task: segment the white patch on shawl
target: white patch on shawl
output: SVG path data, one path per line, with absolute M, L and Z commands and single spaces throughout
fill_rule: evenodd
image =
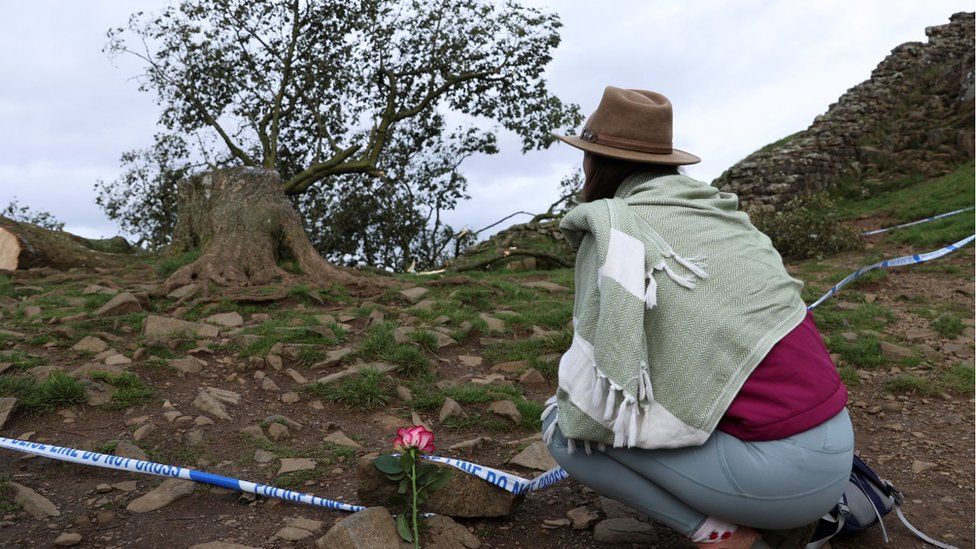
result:
M 600 278 L 607 277 L 617 282 L 629 293 L 642 300 L 645 300 L 645 247 L 641 241 L 616 229 L 611 229 L 610 234 L 607 254 L 604 263 L 600 268 L 598 272 Z

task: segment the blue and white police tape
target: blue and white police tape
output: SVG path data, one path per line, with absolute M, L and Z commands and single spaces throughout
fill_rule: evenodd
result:
M 250 482 L 182 467 L 110 455 L 41 443 L 0 437 L 0 447 L 16 451 L 78 464 L 194 481 L 233 490 L 336 510 L 352 512 L 363 510 L 363 506 L 323 498 L 310 494 L 297 492 L 268 485 Z M 569 477 L 561 467 L 553 468 L 532 479 L 526 479 L 511 473 L 453 458 L 429 455 L 423 455 L 424 459 L 450 466 L 477 477 L 503 490 L 519 495 L 545 488 Z
M 40 443 L 0 437 L 0 447 L 16 451 L 79 464 L 159 476 L 184 479 L 238 491 L 331 509 L 351 512 L 362 511 L 365 507 L 323 498 L 310 494 L 297 492 L 263 484 L 250 482 L 181 467 L 69 448 Z
M 517 495 L 521 495 L 548 487 L 569 477 L 568 473 L 560 467 L 553 468 L 532 479 L 526 479 L 506 472 L 458 459 L 429 455 L 424 455 L 423 458 L 429 461 L 448 465 L 484 480 L 497 487 Z
M 934 251 L 922 254 L 915 254 L 882 261 L 858 269 L 843 279 L 807 308 L 810 311 L 834 295 L 842 288 L 870 271 L 877 269 L 902 266 L 923 263 L 945 256 L 976 240 L 976 234 L 955 243 Z
M 967 207 L 969 208 L 959 209 L 934 216 L 906 223 L 885 228 L 868 231 L 861 233 L 864 236 L 869 236 L 883 233 L 898 229 L 921 224 L 945 218 L 976 209 L 976 207 Z

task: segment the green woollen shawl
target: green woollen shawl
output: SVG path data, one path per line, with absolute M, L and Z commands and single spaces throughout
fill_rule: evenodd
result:
M 670 448 L 700 445 L 706 441 L 747 378 L 774 345 L 802 321 L 806 310 L 800 295 L 802 283 L 789 276 L 770 240 L 750 223 L 747 214 L 737 211 L 738 197 L 682 175 L 635 174 L 624 181 L 613 198 L 582 204 L 566 214 L 559 227 L 577 251 L 573 343 L 559 363 L 559 387 L 543 417 L 558 410 L 558 419 L 544 435 L 550 440 L 556 423 L 569 441 L 593 442 L 617 447 Z

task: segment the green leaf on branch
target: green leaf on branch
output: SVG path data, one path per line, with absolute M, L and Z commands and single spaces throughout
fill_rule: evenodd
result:
M 400 459 L 391 455 L 381 455 L 374 459 L 373 463 L 376 468 L 388 476 L 392 475 L 403 474 L 405 469 L 401 465 Z
M 409 524 L 407 515 L 404 513 L 400 513 L 396 519 L 396 527 L 398 535 L 406 542 L 413 542 L 413 536 Z
M 426 489 L 431 491 L 440 489 L 447 485 L 452 477 L 452 471 L 448 469 L 443 469 L 438 472 L 436 476 L 430 483 L 425 486 Z

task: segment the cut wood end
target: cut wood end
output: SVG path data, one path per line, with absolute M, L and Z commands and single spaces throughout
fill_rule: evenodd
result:
M 20 241 L 13 233 L 4 228 L 0 228 L 0 270 L 16 270 L 18 267 L 19 259 L 22 249 Z

